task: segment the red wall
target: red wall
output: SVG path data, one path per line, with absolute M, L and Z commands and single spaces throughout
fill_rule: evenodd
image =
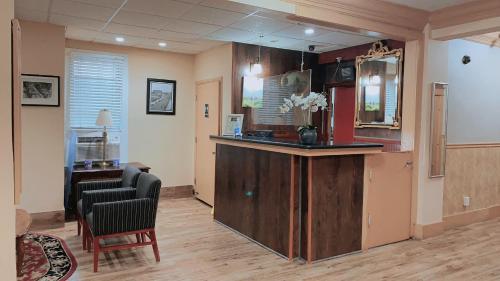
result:
M 334 127 L 333 138 L 335 143 L 352 143 L 354 140 L 354 129 L 355 107 L 355 88 L 352 87 L 348 88 L 344 88 L 340 87 L 335 89 L 334 123 Z

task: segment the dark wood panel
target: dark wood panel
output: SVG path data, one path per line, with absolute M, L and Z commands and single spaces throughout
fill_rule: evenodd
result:
M 218 144 L 216 155 L 215 210 L 214 218 L 220 222 L 285 256 L 289 256 L 290 216 L 291 156 L 290 155 Z
M 311 257 L 312 261 L 326 258 L 361 250 L 362 220 L 364 163 L 364 155 L 348 155 L 346 156 L 322 157 L 310 158 L 312 166 L 310 170 L 312 174 L 312 196 L 309 200 L 312 204 L 311 209 Z
M 252 117 L 252 108 L 242 108 L 242 79 L 249 68 L 250 64 L 254 62 L 258 55 L 259 45 L 254 45 L 239 43 L 233 43 L 233 49 L 232 106 L 232 113 L 238 113 L 245 114 L 243 127 L 243 131 L 249 131 L 267 129 L 275 130 L 275 136 L 293 138 L 297 138 L 296 126 L 263 125 L 254 124 Z M 287 72 L 300 70 L 302 53 L 297 51 L 266 47 L 261 47 L 261 62 L 263 70 L 262 77 L 266 77 L 283 74 Z M 304 69 L 312 69 L 311 91 L 320 92 L 323 90 L 324 78 L 324 66 L 318 64 L 318 54 L 304 52 Z

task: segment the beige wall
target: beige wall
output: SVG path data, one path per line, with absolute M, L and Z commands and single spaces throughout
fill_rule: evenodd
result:
M 4 0 L 0 12 L 0 111 L 0 209 L 0 218 L 1 222 L 0 237 L 0 248 L 2 253 L 0 255 L 0 271 L 2 275 L 2 280 L 12 281 L 16 280 L 15 265 L 15 245 L 14 241 L 15 233 L 15 220 L 13 170 L 11 111 L 11 43 L 10 37 L 11 31 L 11 24 L 10 22 L 13 17 L 13 0 Z
M 22 107 L 22 165 L 23 173 L 22 177 L 23 189 L 20 206 L 31 212 L 41 212 L 63 210 L 64 170 L 64 80 L 65 64 L 64 60 L 65 36 L 65 28 L 61 26 L 31 22 L 21 21 L 22 45 L 22 64 L 21 69 L 22 73 L 60 76 L 60 89 L 61 103 L 60 107 L 40 107 L 26 106 Z
M 214 48 L 196 55 L 195 58 L 195 71 L 194 73 L 195 81 L 199 81 L 212 79 L 222 77 L 223 81 L 222 89 L 223 93 L 222 102 L 222 123 L 226 115 L 231 113 L 232 73 L 232 44 L 229 43 L 224 45 Z
M 162 181 L 162 186 L 192 185 L 194 181 L 194 106 L 195 102 L 194 95 L 194 56 L 174 53 L 119 46 L 71 40 L 66 40 L 67 48 L 124 54 L 128 56 L 129 79 L 128 120 L 128 158 L 129 162 L 138 161 L 144 163 L 152 168 L 151 172 L 158 176 Z M 146 78 L 168 79 L 177 81 L 176 106 L 176 116 L 158 115 L 146 115 Z

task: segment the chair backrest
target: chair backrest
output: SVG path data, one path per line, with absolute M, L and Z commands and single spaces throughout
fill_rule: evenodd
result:
M 161 185 L 161 180 L 159 179 L 155 176 L 151 174 L 147 173 L 141 173 L 138 178 L 137 184 L 136 187 L 136 198 L 139 199 L 144 198 L 148 198 L 157 200 L 159 196 Z
M 124 170 L 122 176 L 122 187 L 136 187 L 138 178 L 141 173 L 141 172 L 138 168 L 128 165 L 127 165 Z

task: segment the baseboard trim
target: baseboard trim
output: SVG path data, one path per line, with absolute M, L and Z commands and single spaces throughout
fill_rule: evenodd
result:
M 64 227 L 65 219 L 65 213 L 63 209 L 59 211 L 54 211 L 35 213 L 31 213 L 32 223 L 30 229 L 32 231 L 51 229 L 57 228 Z
M 428 238 L 440 235 L 440 234 L 444 233 L 445 229 L 443 222 L 439 222 L 437 223 L 424 225 L 420 225 L 420 224 L 415 225 L 415 230 L 414 237 L 419 240 Z
M 162 198 L 172 199 L 185 198 L 192 198 L 193 196 L 193 191 L 194 189 L 192 185 L 185 185 L 181 186 L 161 187 L 160 196 Z
M 491 207 L 475 210 L 469 211 L 461 213 L 443 217 L 443 221 L 438 223 L 425 225 L 416 225 L 415 230 L 414 237 L 417 239 L 424 239 L 436 236 L 441 234 L 445 231 L 451 229 L 493 219 L 500 217 L 500 205 L 491 206 Z
M 445 229 L 448 229 L 471 224 L 484 221 L 489 220 L 500 217 L 500 205 L 496 205 L 487 208 L 469 211 L 461 213 L 443 217 L 443 222 L 445 225 Z

